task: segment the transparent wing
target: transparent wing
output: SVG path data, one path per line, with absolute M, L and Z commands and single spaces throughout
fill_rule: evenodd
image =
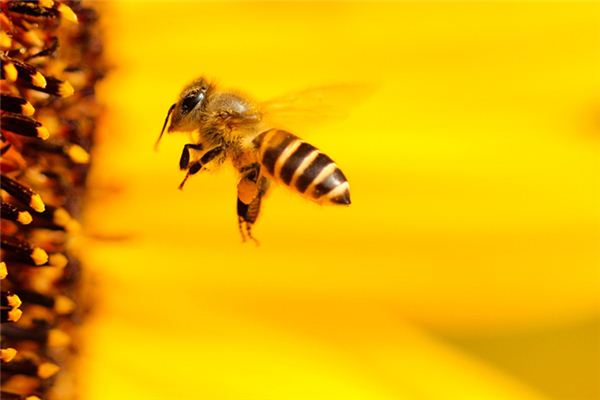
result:
M 342 83 L 323 86 L 313 87 L 294 92 L 260 103 L 260 109 L 263 114 L 266 123 L 271 127 L 287 129 L 292 131 L 309 129 L 315 126 L 342 119 L 351 114 L 352 110 L 368 98 L 375 90 L 375 84 L 359 83 Z

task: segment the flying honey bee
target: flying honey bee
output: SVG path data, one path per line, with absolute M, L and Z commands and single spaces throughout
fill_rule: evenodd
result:
M 271 180 L 281 183 L 307 198 L 321 204 L 350 205 L 349 184 L 344 174 L 331 158 L 295 135 L 284 130 L 266 126 L 264 109 L 244 96 L 237 93 L 219 90 L 216 85 L 201 77 L 182 89 L 178 101 L 169 108 L 157 144 L 168 126 L 167 132 L 189 132 L 193 143 L 185 144 L 179 162 L 180 169 L 186 171 L 185 177 L 179 186 L 181 190 L 188 178 L 209 166 L 220 165 L 228 158 L 239 173 L 237 189 L 237 205 L 238 225 L 244 242 L 247 238 L 254 240 L 251 230 L 259 215 L 262 199 L 269 188 Z

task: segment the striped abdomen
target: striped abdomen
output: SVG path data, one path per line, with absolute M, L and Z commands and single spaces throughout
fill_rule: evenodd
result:
M 329 157 L 291 133 L 280 130 L 273 129 L 262 133 L 254 140 L 258 148 L 260 162 L 270 176 L 304 195 L 310 199 L 319 203 L 350 204 L 349 184 L 343 173 Z

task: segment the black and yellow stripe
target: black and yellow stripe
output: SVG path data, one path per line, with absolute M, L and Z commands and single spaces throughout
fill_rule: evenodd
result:
M 41 123 L 30 117 L 10 112 L 4 112 L 0 118 L 1 127 L 2 131 L 10 132 L 21 136 L 39 138 L 45 140 L 49 138 L 49 130 L 41 124 Z
M 23 225 L 31 224 L 32 218 L 31 214 L 27 211 L 7 202 L 1 201 L 0 206 L 0 218 L 16 222 L 18 222 Z
M 39 213 L 44 212 L 45 208 L 45 204 L 42 200 L 40 195 L 27 186 L 5 175 L 1 175 L 0 184 L 0 189 L 5 191 L 19 201 L 27 205 Z
M 30 116 L 34 114 L 35 110 L 33 106 L 26 100 L 22 98 L 8 95 L 4 94 L 0 94 L 0 110 L 12 113 L 21 114 L 25 116 Z
M 312 200 L 320 203 L 343 204 L 350 205 L 349 185 L 347 179 L 331 158 L 321 152 L 313 146 L 290 133 L 282 130 L 273 129 L 262 133 L 254 140 L 258 149 L 260 162 L 269 175 L 273 178 L 285 184 Z
M 2 61 L 3 67 L 2 73 L 3 73 L 2 79 L 6 79 L 12 82 L 17 80 L 26 86 L 36 89 L 45 88 L 47 84 L 46 77 L 40 73 L 36 67 L 23 61 L 3 56 L 0 59 Z

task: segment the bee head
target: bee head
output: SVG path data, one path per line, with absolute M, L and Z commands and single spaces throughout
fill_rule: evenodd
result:
M 200 78 L 187 85 L 182 91 L 177 102 L 170 107 L 164 122 L 162 130 L 154 148 L 156 148 L 164 132 L 170 117 L 172 119 L 166 132 L 181 131 L 190 131 L 198 127 L 198 122 L 202 117 L 205 106 L 205 100 L 212 87 L 204 78 Z
M 178 101 L 173 108 L 171 122 L 168 130 L 169 132 L 181 130 L 182 131 L 188 131 L 197 128 L 197 121 L 200 119 L 205 107 L 205 100 L 211 85 L 203 78 L 194 81 L 184 88 L 181 93 Z

